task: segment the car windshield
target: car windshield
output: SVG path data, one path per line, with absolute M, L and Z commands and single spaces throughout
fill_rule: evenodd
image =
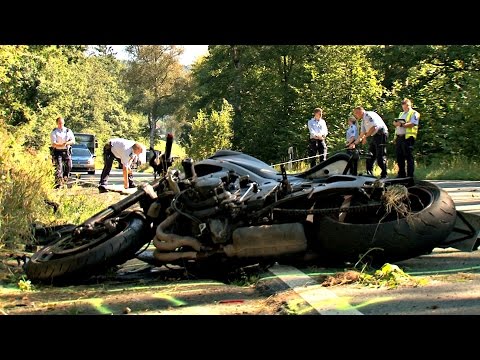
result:
M 84 148 L 73 148 L 72 151 L 72 156 L 90 157 L 91 155 L 90 151 L 88 149 Z

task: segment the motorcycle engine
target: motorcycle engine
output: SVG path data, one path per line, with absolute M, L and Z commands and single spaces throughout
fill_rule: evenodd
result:
M 219 177 L 209 177 L 207 178 L 203 177 L 194 182 L 194 189 L 204 198 L 223 191 L 223 180 Z

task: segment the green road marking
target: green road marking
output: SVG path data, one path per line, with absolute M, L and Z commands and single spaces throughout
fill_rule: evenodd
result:
M 407 274 L 412 275 L 432 275 L 444 273 L 449 273 L 460 272 L 471 271 L 480 270 L 480 266 L 472 266 L 474 267 L 460 268 L 442 270 L 420 271 L 406 272 Z
M 94 299 L 84 299 L 84 301 L 88 303 L 94 307 L 100 314 L 113 314 L 113 311 L 103 304 L 103 301 L 105 300 L 96 298 Z
M 104 299 L 94 298 L 88 298 L 86 299 L 68 300 L 52 302 L 41 303 L 42 308 L 43 307 L 55 306 L 70 305 L 75 305 L 78 303 L 86 303 L 90 305 L 96 309 L 100 314 L 113 314 L 113 311 L 103 304 Z
M 189 304 L 179 299 L 177 299 L 167 294 L 161 293 L 155 293 L 157 294 L 152 294 L 152 297 L 166 300 L 170 302 L 175 306 L 178 307 L 187 305 Z

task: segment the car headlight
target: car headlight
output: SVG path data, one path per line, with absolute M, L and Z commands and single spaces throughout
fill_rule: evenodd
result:
M 90 165 L 94 164 L 94 159 L 90 159 L 86 162 Z

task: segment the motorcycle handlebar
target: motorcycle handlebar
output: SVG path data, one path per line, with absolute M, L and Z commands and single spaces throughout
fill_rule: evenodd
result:
M 165 155 L 165 161 L 169 162 L 171 155 L 171 151 L 173 143 L 173 136 L 170 132 L 169 134 L 168 132 L 166 140 Z

